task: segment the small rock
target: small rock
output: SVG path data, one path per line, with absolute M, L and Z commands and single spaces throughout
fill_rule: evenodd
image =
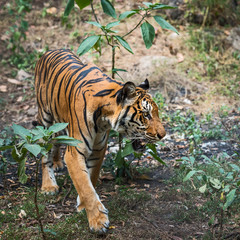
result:
M 185 98 L 183 101 L 183 103 L 190 105 L 192 105 L 192 101 L 188 99 Z
M 37 108 L 30 108 L 27 112 L 27 113 L 29 116 L 33 116 L 37 114 Z
M 21 69 L 21 70 L 18 71 L 17 75 L 17 79 L 20 81 L 22 81 L 26 79 L 31 77 L 31 75 L 26 72 L 25 71 Z

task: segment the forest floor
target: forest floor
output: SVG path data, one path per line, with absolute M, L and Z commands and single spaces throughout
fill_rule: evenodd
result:
M 166 165 L 161 164 L 147 153 L 137 160 L 130 157 L 133 175 L 130 179 L 114 179 L 109 169 L 108 161 L 114 154 L 114 143 L 110 142 L 97 190 L 102 201 L 109 211 L 110 229 L 107 235 L 99 236 L 89 231 L 86 214 L 77 214 L 75 208 L 77 195 L 66 170 L 56 173 L 60 191 L 56 196 L 46 196 L 39 193 L 39 206 L 48 239 L 171 239 L 175 240 L 188 239 L 216 239 L 219 233 L 219 222 L 209 223 L 213 214 L 220 215 L 218 207 L 202 194 L 197 191 L 193 183 L 182 183 L 186 172 L 182 171 L 179 159 L 190 156 L 192 149 L 186 126 L 197 127 L 201 130 L 208 133 L 208 137 L 201 135 L 201 141 L 197 147 L 204 156 L 220 158 L 224 152 L 230 156 L 239 151 L 240 132 L 240 80 L 239 59 L 235 55 L 240 53 L 229 42 L 233 27 L 220 27 L 200 32 L 199 26 L 179 25 L 172 23 L 179 31 L 180 35 L 160 29 L 152 22 L 156 30 L 156 39 L 149 51 L 145 48 L 139 28 L 126 39 L 132 48 L 135 55 L 130 54 L 124 49 L 117 51 L 116 68 L 126 69 L 128 73 L 121 73 L 121 77 L 126 81 L 133 81 L 137 84 L 148 78 L 150 82 L 151 92 L 159 106 L 163 123 L 167 131 L 167 136 L 162 141 L 164 145 L 158 147 L 159 155 Z M 81 13 L 76 7 L 64 24 L 61 17 L 64 11 L 63 4 L 58 1 L 50 4 L 34 1 L 32 11 L 26 15 L 29 26 L 26 39 L 23 44 L 26 51 L 33 49 L 40 53 L 47 49 L 70 48 L 75 52 L 87 33 L 97 31 L 93 26 L 84 22 L 93 21 L 90 7 L 85 8 Z M 13 22 L 5 7 L 0 12 L 0 59 L 4 64 L 0 64 L 0 115 L 1 123 L 0 130 L 15 123 L 31 129 L 37 112 L 33 80 L 34 76 L 33 67 L 28 70 L 20 70 L 6 63 L 11 53 L 6 47 L 9 36 L 5 33 Z M 6 172 L 0 176 L 0 239 L 41 239 L 33 201 L 35 181 L 35 162 L 29 160 L 26 165 L 28 180 L 26 185 L 19 184 L 16 164 L 9 164 Z M 93 62 L 110 76 L 111 62 L 111 49 L 106 46 L 100 56 L 94 52 L 88 53 L 80 58 L 85 62 Z M 238 209 L 231 220 L 226 220 L 223 229 L 225 239 L 240 239 L 240 214 Z M 136 25 L 136 20 L 130 18 L 126 24 L 122 24 L 118 29 L 122 35 Z M 129 1 L 124 4 L 116 4 L 116 10 L 121 13 L 135 7 L 134 1 Z M 100 6 L 96 11 L 101 22 L 106 22 L 106 17 L 100 13 Z M 217 45 L 219 51 L 214 50 Z M 205 123 L 199 123 L 204 119 Z

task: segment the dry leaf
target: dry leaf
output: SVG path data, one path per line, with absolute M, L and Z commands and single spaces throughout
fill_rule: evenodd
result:
M 53 7 L 49 8 L 45 11 L 49 14 L 56 14 L 57 12 L 57 8 Z
M 22 209 L 18 215 L 20 218 L 23 218 L 27 216 L 26 212 L 23 210 Z
M 11 84 L 22 85 L 22 82 L 19 81 L 15 79 L 8 78 L 8 82 L 13 83 Z
M 0 85 L 0 91 L 3 92 L 7 92 L 7 86 L 5 85 Z
M 21 102 L 23 98 L 24 97 L 20 96 L 17 98 L 17 102 Z
M 179 53 L 177 53 L 177 57 L 178 63 L 180 63 L 184 61 L 184 57 L 183 54 Z

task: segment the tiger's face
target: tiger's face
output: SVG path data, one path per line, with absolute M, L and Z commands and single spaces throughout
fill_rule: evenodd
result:
M 132 144 L 135 151 L 142 151 L 147 143 L 152 143 L 158 141 L 163 138 L 166 134 L 165 130 L 159 118 L 158 108 L 156 104 L 153 100 L 150 94 L 147 93 L 147 89 L 149 88 L 149 84 L 147 80 L 134 89 L 136 94 L 132 93 L 132 97 L 133 101 L 132 104 L 127 105 L 123 116 L 120 122 L 118 131 L 123 134 L 128 138 L 133 140 Z

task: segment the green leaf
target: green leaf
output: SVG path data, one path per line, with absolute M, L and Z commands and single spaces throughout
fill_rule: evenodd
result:
M 101 28 L 102 26 L 100 23 L 92 21 L 88 21 L 87 23 L 91 24 L 97 27 Z
M 78 5 L 80 9 L 82 9 L 91 4 L 91 0 L 75 0 L 76 4 Z
M 101 36 L 97 42 L 96 42 L 94 46 L 93 46 L 96 51 L 101 55 L 101 49 L 102 51 L 101 44 Z
M 116 15 L 116 14 L 115 10 L 113 6 L 110 1 L 106 0 L 101 0 L 101 3 L 104 13 L 114 18 L 118 17 Z
M 57 236 L 57 233 L 54 231 L 50 229 L 45 229 L 44 227 L 43 231 L 46 233 L 49 233 L 55 236 Z
M 149 152 L 149 153 L 153 158 L 159 162 L 164 165 L 166 165 L 166 163 L 157 155 L 158 154 L 152 151 Z
M 210 178 L 210 182 L 213 188 L 218 189 L 220 189 L 222 185 L 220 181 L 218 179 L 214 178 Z
M 177 30 L 169 23 L 161 17 L 159 16 L 154 16 L 155 21 L 164 29 L 170 30 L 178 34 L 179 34 Z
M 199 188 L 199 191 L 202 193 L 204 193 L 206 190 L 207 185 L 206 184 L 202 186 Z
M 127 11 L 125 12 L 121 14 L 120 13 L 119 20 L 124 20 L 122 19 L 128 18 L 132 16 L 138 12 L 134 11 Z
M 19 162 L 18 169 L 18 173 L 19 181 L 23 184 L 25 184 L 26 183 L 28 178 L 25 172 L 26 166 L 25 168 L 26 159 L 28 158 L 25 158 Z
M 119 72 L 117 71 L 127 72 L 127 70 L 123 69 L 114 68 L 113 70 L 112 68 L 112 72 Z
M 223 210 L 225 210 L 231 205 L 234 200 L 236 196 L 236 189 L 232 189 L 227 195 L 226 198 L 226 202 L 223 207 Z
M 115 160 L 114 160 L 117 167 L 120 168 L 124 165 L 124 159 L 121 155 L 121 151 L 118 151 L 116 156 Z
M 153 26 L 147 22 L 144 22 L 141 26 L 141 31 L 144 42 L 147 49 L 149 49 L 152 45 L 155 35 L 155 30 Z
M 24 144 L 24 148 L 25 148 L 32 154 L 36 157 L 37 157 L 37 156 L 41 151 L 41 147 L 39 145 L 35 144 Z
M 152 7 L 153 10 L 160 9 L 176 9 L 177 7 L 167 5 L 161 4 L 154 4 L 153 9 Z
M 53 139 L 53 140 L 57 140 L 57 143 L 60 144 L 64 144 L 72 146 L 76 146 L 74 147 L 79 146 L 77 145 L 83 141 L 81 141 L 76 139 L 65 135 L 60 135 L 62 136 L 58 136 L 54 138 Z
M 14 145 L 9 145 L 5 146 L 1 146 L 0 148 L 0 151 L 4 151 L 5 150 L 14 148 Z
M 142 3 L 148 7 L 148 8 L 152 6 L 154 4 L 150 2 L 144 2 Z
M 192 170 L 189 172 L 188 173 L 183 180 L 184 182 L 190 179 L 197 171 L 196 170 Z
M 132 50 L 128 43 L 121 37 L 116 35 L 114 35 L 114 36 L 121 45 L 128 51 L 133 54 Z
M 14 131 L 14 133 L 20 136 L 24 139 L 26 139 L 27 136 L 31 136 L 31 134 L 29 130 L 19 125 L 13 124 L 12 127 Z
M 238 172 L 240 171 L 239 165 L 238 167 L 236 164 L 228 164 L 232 167 L 231 168 Z
M 71 11 L 74 6 L 74 0 L 68 0 L 67 5 L 64 12 L 64 16 L 69 16 L 69 15 Z
M 13 148 L 11 155 L 12 154 L 13 159 L 17 162 L 21 162 L 25 157 L 27 153 L 27 150 L 25 148 L 21 148 L 19 153 L 18 148 L 17 150 L 16 146 L 14 146 L 14 150 Z
M 106 29 L 110 29 L 115 26 L 119 25 L 120 21 L 117 21 L 109 23 L 106 25 Z
M 82 55 L 89 51 L 95 44 L 100 38 L 100 36 L 95 35 L 93 36 L 87 37 L 87 38 L 83 40 L 83 41 L 80 45 L 77 51 L 77 54 L 81 56 Z
M 121 155 L 123 157 L 127 156 L 132 153 L 134 152 L 134 150 L 131 143 L 127 143 L 123 149 Z
M 56 133 L 64 129 L 68 126 L 68 123 L 57 123 L 49 127 L 48 131 L 51 132 Z

